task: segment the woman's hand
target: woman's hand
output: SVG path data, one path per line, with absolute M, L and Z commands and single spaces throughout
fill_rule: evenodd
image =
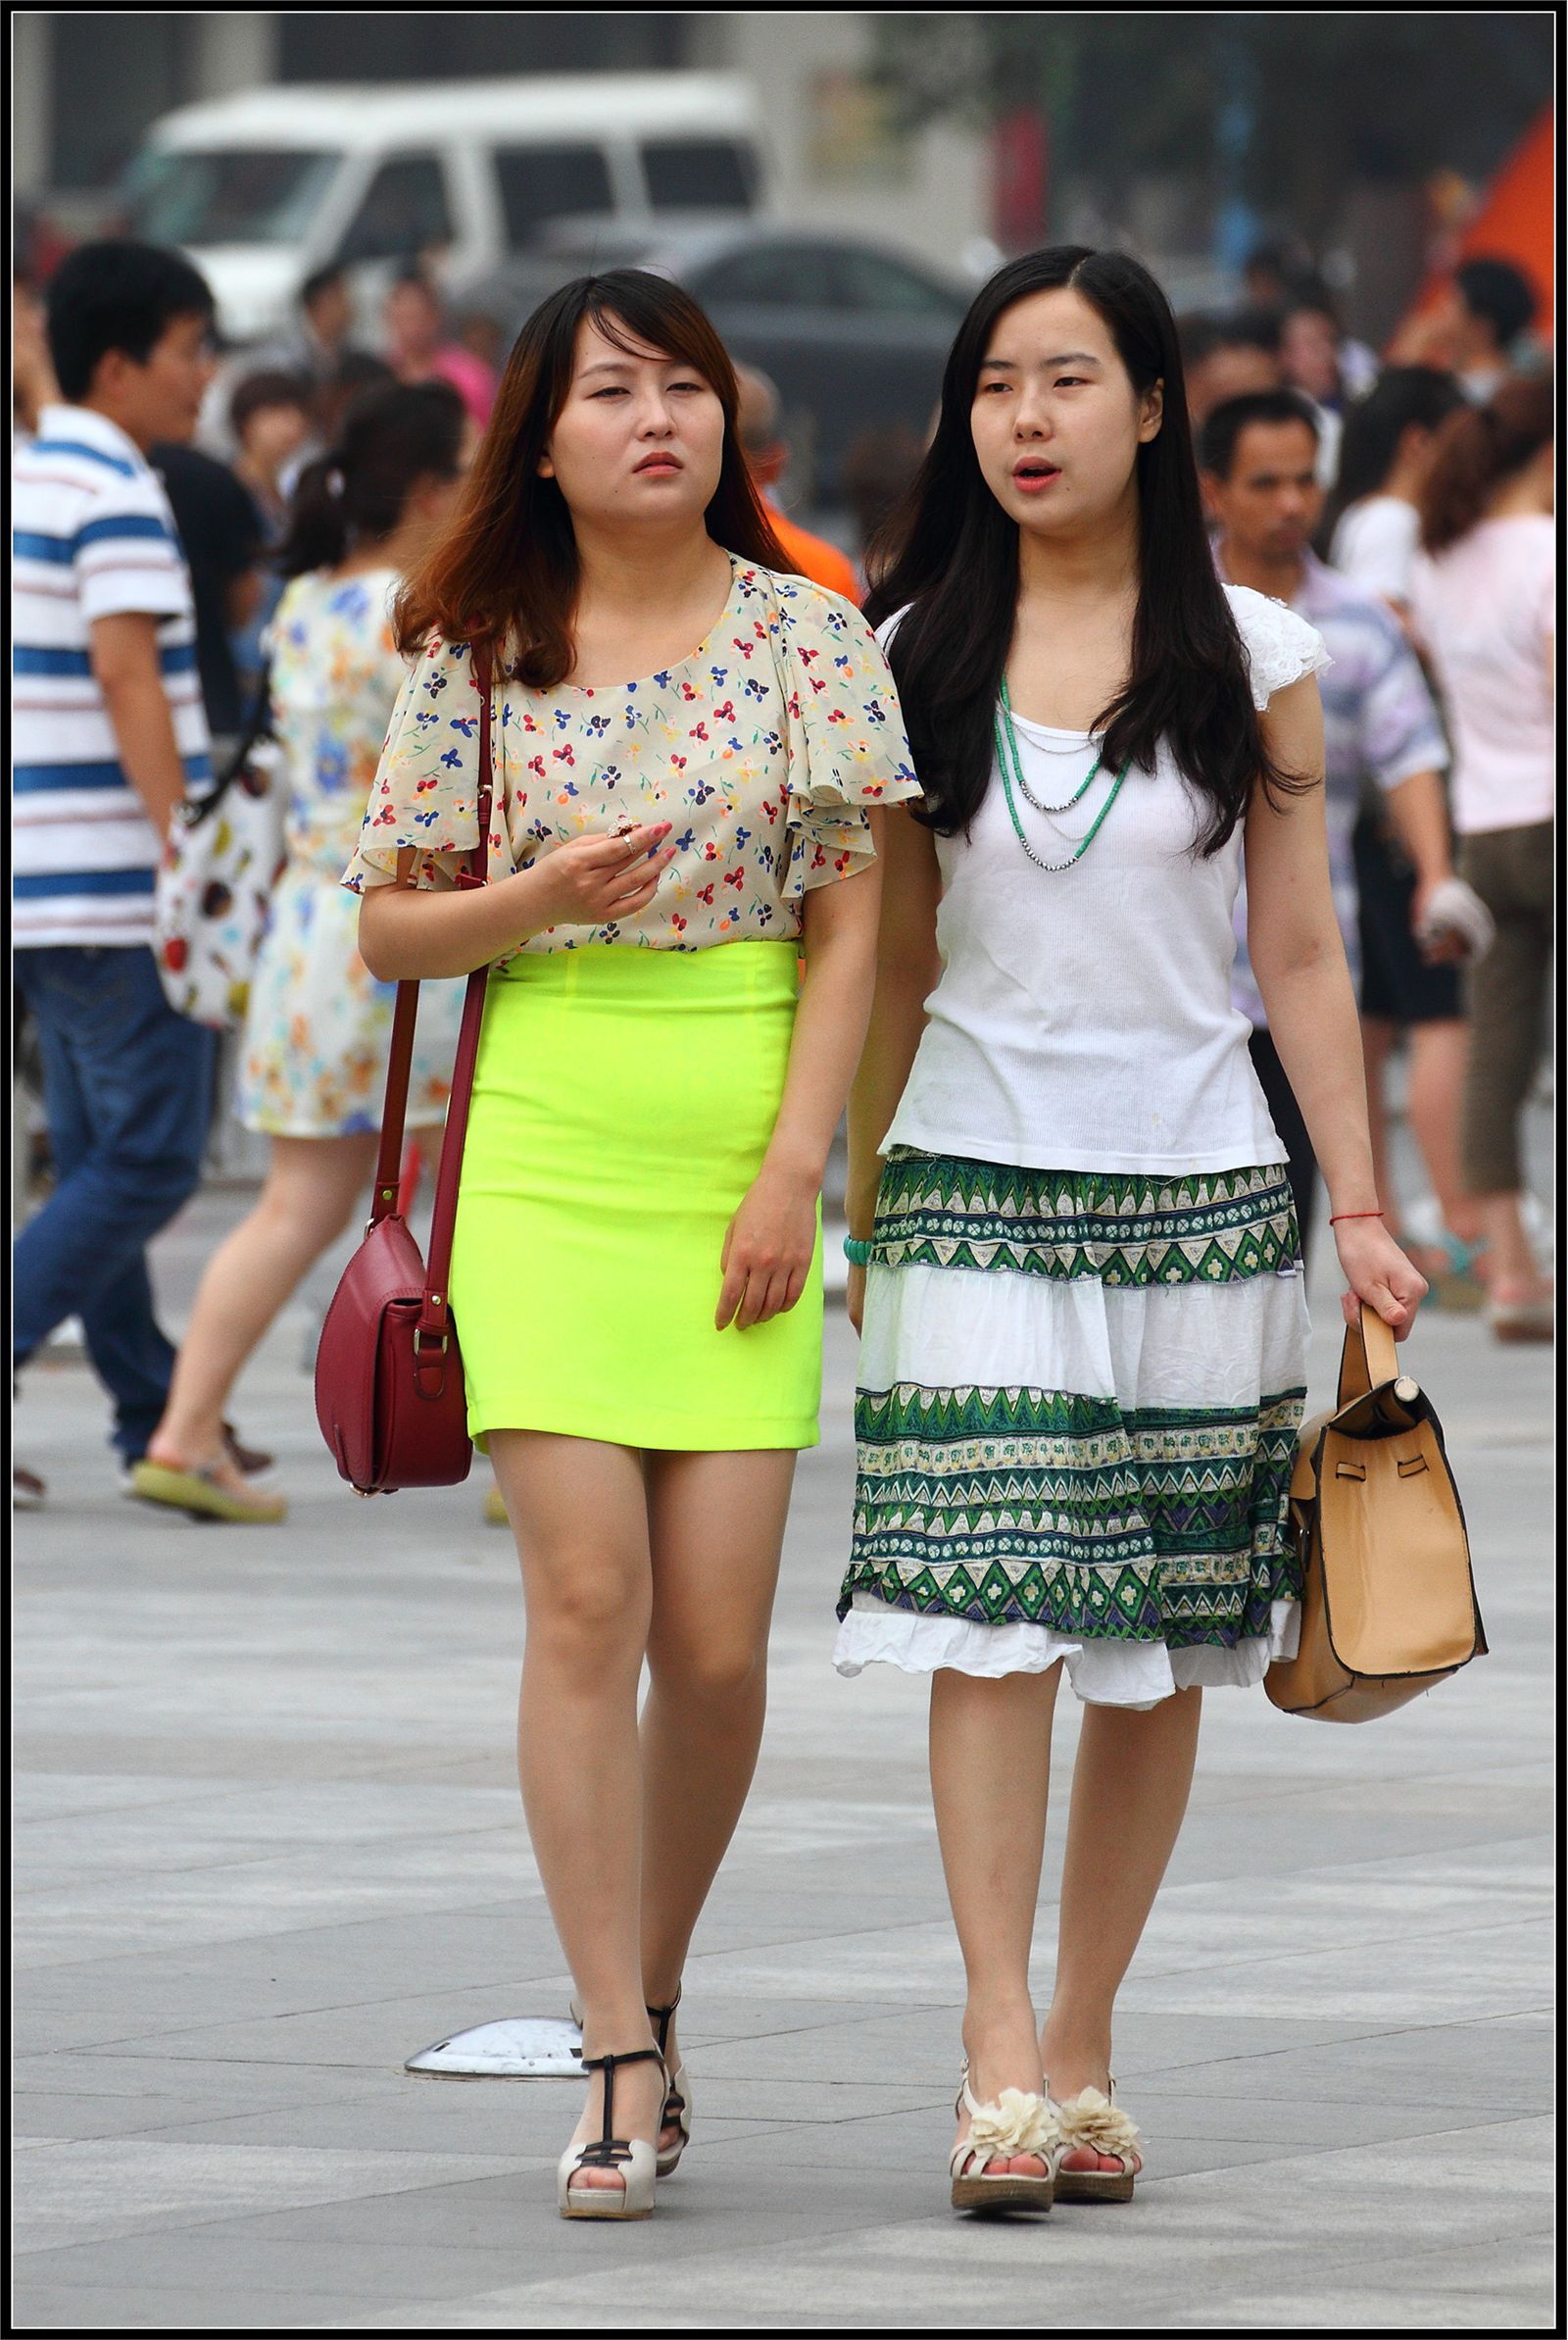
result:
M 664 844 L 673 823 L 665 821 L 628 828 L 615 835 L 588 834 L 555 848 L 524 872 L 530 930 L 539 932 L 550 926 L 578 924 L 596 927 L 632 919 L 650 905 L 662 875 L 675 855 L 675 847 Z
M 720 1331 L 734 1321 L 737 1329 L 749 1328 L 795 1306 L 806 1286 L 815 1247 L 817 1187 L 786 1171 L 764 1168 L 748 1192 L 728 1229 L 721 1254 L 722 1286 L 714 1321 Z
M 846 1294 L 847 1313 L 858 1335 L 863 1331 L 863 1314 L 866 1271 L 863 1266 L 852 1263 L 849 1267 Z
M 1339 1260 L 1349 1288 L 1341 1298 L 1347 1324 L 1356 1324 L 1361 1301 L 1367 1303 L 1391 1328 L 1396 1341 L 1406 1336 L 1429 1285 L 1378 1219 L 1349 1217 L 1332 1228 Z

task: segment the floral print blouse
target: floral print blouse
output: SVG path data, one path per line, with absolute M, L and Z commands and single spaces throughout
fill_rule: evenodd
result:
M 498 685 L 491 726 L 495 791 L 487 866 L 491 880 L 525 868 L 578 835 L 669 819 L 677 851 L 650 906 L 636 918 L 595 928 L 562 925 L 527 938 L 521 950 L 553 953 L 595 942 L 690 951 L 738 939 L 797 937 L 807 889 L 856 873 L 874 859 L 866 809 L 919 795 L 893 681 L 882 651 L 857 609 L 812 581 L 745 566 L 733 555 L 731 595 L 710 634 L 687 659 L 632 683 L 537 689 L 508 678 Z M 479 741 L 476 694 L 466 646 L 431 638 L 398 697 L 356 853 L 342 881 L 354 891 L 394 880 L 400 849 L 414 848 L 417 886 L 451 885 L 475 842 Z

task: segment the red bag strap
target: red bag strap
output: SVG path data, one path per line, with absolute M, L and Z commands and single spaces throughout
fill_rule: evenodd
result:
M 381 1131 L 369 1221 L 371 1226 L 396 1213 L 400 1186 L 406 1113 L 419 986 L 416 980 L 400 982 L 397 988 Z
M 482 1022 L 488 967 L 480 966 L 468 977 L 435 1188 L 424 1298 L 415 1341 L 416 1355 L 428 1337 L 444 1349 L 451 1323 L 447 1285 L 466 1133 Z M 487 646 L 474 651 L 475 681 L 480 695 L 480 746 L 476 842 L 466 870 L 459 874 L 457 885 L 465 890 L 485 884 L 493 794 L 492 740 L 492 666 Z
M 451 1326 L 447 1282 L 464 1146 L 489 970 L 481 966 L 468 977 L 436 1184 L 424 1301 L 416 1338 L 444 1339 Z M 371 1213 L 372 1225 L 396 1210 L 419 984 L 414 979 L 398 984 L 381 1136 Z M 485 884 L 493 799 L 492 716 L 492 666 L 488 647 L 474 652 L 473 672 L 479 699 L 479 775 L 476 843 L 457 882 L 463 890 Z

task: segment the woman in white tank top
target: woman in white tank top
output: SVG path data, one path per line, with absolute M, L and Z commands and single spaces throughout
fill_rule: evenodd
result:
M 1280 603 L 1218 583 L 1206 546 L 1173 320 L 1154 279 L 1127 257 L 1060 248 L 1009 264 L 978 296 L 950 357 L 937 434 L 867 609 L 883 625 L 925 798 L 889 816 L 878 995 L 851 1111 L 851 1304 L 861 1325 L 856 1516 L 835 1661 L 849 1674 L 877 1660 L 931 1676 L 933 1791 L 946 1873 L 969 1981 L 952 2199 L 961 2209 L 1130 2194 L 1141 2162 L 1132 2121 L 1109 2100 L 1112 2008 L 1177 1835 L 1192 1776 L 1202 1686 L 1251 1683 L 1295 1645 L 1299 1588 L 1282 1536 L 1287 1481 L 1304 1394 L 1307 1319 L 1286 1166 L 1229 996 L 1233 908 L 1246 854 L 1251 959 L 1328 1185 L 1345 1281 L 1402 1335 L 1426 1286 L 1383 1227 L 1372 1176 L 1355 1005 L 1331 900 L 1322 805 L 1321 637 Z M 1046 1815 L 1052 1712 L 1062 1660 L 1085 1710 L 1066 1850 L 1054 1996 L 1040 2034 L 1027 1980 Z

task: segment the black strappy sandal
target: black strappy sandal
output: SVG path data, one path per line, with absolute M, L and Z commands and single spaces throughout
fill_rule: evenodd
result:
M 658 2173 L 662 2178 L 673 2173 L 690 2139 L 692 2109 L 692 2091 L 686 2068 L 681 2062 L 669 2076 L 669 2088 L 663 2111 L 662 2129 L 675 2124 L 679 2132 L 678 2141 L 671 2147 L 660 2147 L 657 2164 Z M 675 1996 L 666 2007 L 649 2006 L 646 2011 L 654 2024 L 660 2053 L 666 2063 L 669 2026 L 681 1999 L 681 1986 L 677 1985 Z
M 662 2120 L 662 2129 L 673 2125 L 679 2129 L 679 2140 L 671 2147 L 661 2147 L 658 2157 L 658 2174 L 662 2177 L 673 2173 L 690 2139 L 693 2105 L 692 2089 L 685 2066 L 681 2062 L 670 2076 L 670 2084 Z M 682 1985 L 678 1985 L 674 1998 L 664 2007 L 647 2006 L 646 2011 L 655 2028 L 660 2054 L 667 2061 L 668 2028 L 682 1998 Z M 581 2026 L 582 2012 L 574 1996 L 567 2003 L 571 2020 Z
M 652 2047 L 581 2060 L 585 2069 L 605 2071 L 602 2137 L 581 2146 L 568 2146 L 558 2164 L 558 2208 L 563 2218 L 628 2219 L 649 2217 L 654 2207 L 657 2166 L 657 2147 L 644 2139 L 618 2139 L 613 2132 L 613 2096 L 615 2073 L 622 2067 L 651 2060 L 663 2067 L 662 2054 Z M 590 2169 L 616 2170 L 623 2178 L 622 2188 L 572 2185 L 571 2180 L 580 2171 Z

